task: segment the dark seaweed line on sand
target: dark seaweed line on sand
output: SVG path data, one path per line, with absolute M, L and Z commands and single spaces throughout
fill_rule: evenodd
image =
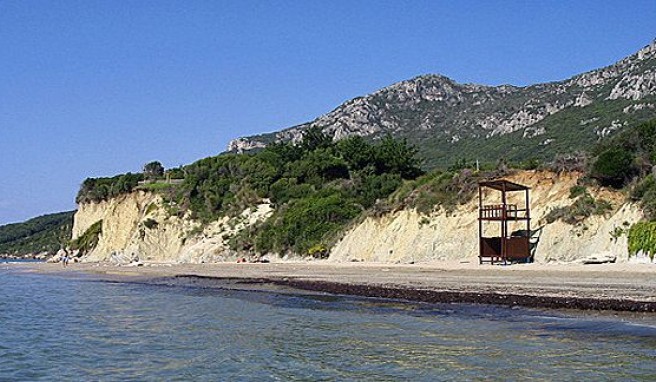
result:
M 229 280 L 239 284 L 270 284 L 303 290 L 343 295 L 403 300 L 428 303 L 459 303 L 488 304 L 508 306 L 520 306 L 536 308 L 561 309 L 596 310 L 628 311 L 635 312 L 656 312 L 656 302 L 625 299 L 525 295 L 492 293 L 488 292 L 446 291 L 415 289 L 408 287 L 354 284 L 286 278 L 219 278 L 208 276 L 186 275 L 180 275 L 175 278 L 193 278 L 204 279 Z

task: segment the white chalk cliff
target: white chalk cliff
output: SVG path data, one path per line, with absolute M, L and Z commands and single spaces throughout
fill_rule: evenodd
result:
M 102 220 L 102 232 L 97 247 L 84 257 L 85 261 L 128 261 L 136 258 L 144 262 L 170 262 L 193 263 L 231 261 L 244 254 L 231 250 L 227 243 L 230 238 L 244 228 L 265 220 L 272 214 L 272 208 L 266 201 L 254 208 L 246 210 L 238 218 L 224 218 L 203 226 L 187 217 L 170 216 L 162 204 L 161 198 L 155 194 L 139 191 L 103 202 L 80 205 L 74 219 L 73 238 L 80 236 L 95 222 Z M 369 217 L 347 230 L 341 240 L 332 248 L 329 261 L 342 262 L 352 261 L 399 262 L 436 262 L 446 260 L 477 261 L 478 249 L 478 200 L 473 200 L 448 213 L 441 208 L 427 216 L 410 209 L 393 212 L 381 217 Z M 613 234 L 642 219 L 642 213 L 638 206 L 627 202 L 621 193 L 600 189 L 588 188 L 592 196 L 612 202 L 613 210 L 604 216 L 592 216 L 574 226 L 558 220 L 548 225 L 543 219 L 551 209 L 572 204 L 574 200 L 569 198 L 570 188 L 576 184 L 578 175 L 525 171 L 512 176 L 508 179 L 531 187 L 532 228 L 544 227 L 540 235 L 535 258 L 537 262 L 573 262 L 592 257 L 616 257 L 619 263 L 628 260 L 626 236 Z M 496 197 L 491 191 L 485 198 Z
M 102 220 L 102 231 L 97 246 L 84 257 L 84 261 L 94 262 L 100 261 L 128 262 L 137 260 L 143 262 L 201 263 L 233 260 L 238 254 L 228 248 L 228 240 L 235 234 L 244 228 L 268 217 L 273 212 L 268 202 L 264 202 L 253 209 L 248 209 L 236 218 L 224 218 L 204 226 L 186 216 L 182 217 L 170 215 L 157 194 L 140 191 L 97 203 L 87 203 L 80 205 L 74 218 L 73 239 L 79 237 L 93 224 Z
M 413 210 L 403 210 L 378 218 L 370 217 L 350 230 L 332 250 L 330 260 L 335 261 L 418 262 L 449 260 L 478 261 L 478 200 L 473 200 L 451 212 L 439 210 L 426 217 Z M 543 218 L 553 208 L 571 205 L 573 200 L 569 198 L 570 188 L 576 184 L 577 174 L 557 174 L 546 172 L 522 172 L 507 179 L 531 187 L 530 199 L 533 230 L 543 226 L 535 256 L 536 262 L 576 262 L 587 258 L 615 256 L 618 261 L 627 261 L 628 257 L 626 234 L 615 238 L 612 233 L 618 228 L 623 229 L 642 218 L 642 212 L 636 205 L 625 202 L 622 194 L 600 189 L 590 189 L 591 195 L 610 201 L 613 205 L 613 211 L 604 216 L 591 216 L 578 225 L 570 225 L 559 220 L 547 225 Z M 498 203 L 498 196 L 491 192 L 486 194 L 487 203 Z M 493 230 L 498 229 L 492 224 L 486 224 L 487 229 Z M 521 205 L 521 200 L 515 202 Z M 523 228 L 518 224 L 517 229 Z

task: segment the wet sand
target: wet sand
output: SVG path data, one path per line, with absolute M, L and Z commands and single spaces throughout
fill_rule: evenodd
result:
M 58 264 L 29 263 L 8 265 L 18 270 L 69 275 L 78 274 L 107 279 L 129 279 L 144 282 L 223 287 L 251 289 L 254 285 L 292 288 L 310 291 L 435 303 L 478 303 L 558 309 L 565 308 L 569 309 L 656 312 L 656 264 L 609 264 L 589 265 L 567 264 L 521 264 L 506 266 L 450 262 L 426 264 L 403 265 L 360 263 L 306 262 L 285 262 L 264 264 L 148 264 L 137 267 L 93 263 L 73 264 L 64 269 Z

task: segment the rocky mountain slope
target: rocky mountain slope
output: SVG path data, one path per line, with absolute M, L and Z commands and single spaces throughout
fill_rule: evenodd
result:
M 229 143 L 228 150 L 234 152 L 256 149 L 275 141 L 300 141 L 303 130 L 317 126 L 337 139 L 352 135 L 376 138 L 388 134 L 398 137 L 405 137 L 417 145 L 428 167 L 447 165 L 457 159 L 493 161 L 502 157 L 518 161 L 532 158 L 551 159 L 555 153 L 565 153 L 588 148 L 595 142 L 630 124 L 656 117 L 656 40 L 636 53 L 610 66 L 578 75 L 564 81 L 521 87 L 506 85 L 496 87 L 472 84 L 460 84 L 446 77 L 438 75 L 425 75 L 397 83 L 368 95 L 349 100 L 332 111 L 310 122 L 273 133 L 236 139 Z

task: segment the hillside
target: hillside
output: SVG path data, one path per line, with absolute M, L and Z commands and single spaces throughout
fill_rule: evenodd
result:
M 274 143 L 254 153 L 221 155 L 200 160 L 180 169 L 185 178 L 172 184 L 166 179 L 133 187 L 124 181 L 127 175 L 85 180 L 78 195 L 79 207 L 75 217 L 72 246 L 80 249 L 84 261 L 220 262 L 246 257 L 255 260 L 294 257 L 332 258 L 338 261 L 431 261 L 443 259 L 470 261 L 475 254 L 476 192 L 478 182 L 503 177 L 531 186 L 534 193 L 531 199 L 534 223 L 542 227 L 547 243 L 537 261 L 576 261 L 592 256 L 628 261 L 630 254 L 642 258 L 656 254 L 656 183 L 654 175 L 656 152 L 656 123 L 656 119 L 626 129 L 592 148 L 587 162 L 577 162 L 572 166 L 558 162 L 527 172 L 501 165 L 493 170 L 478 170 L 467 165 L 424 173 L 417 167 L 416 151 L 404 141 L 386 136 L 374 145 L 357 136 L 334 141 L 317 127 L 305 130 L 301 143 Z M 98 192 L 105 189 L 116 190 L 117 194 Z
M 318 257 L 325 256 L 329 244 L 351 220 L 393 192 L 406 180 L 413 179 L 421 174 L 414 150 L 403 141 L 386 138 L 371 145 L 358 136 L 336 142 L 316 129 L 309 129 L 301 145 L 284 144 L 272 145 L 257 153 L 220 155 L 203 159 L 184 167 L 184 179 L 175 184 L 151 183 L 139 186 L 125 181 L 126 176 L 85 180 L 78 195 L 79 211 L 75 219 L 73 238 L 87 236 L 98 242 L 104 257 L 114 250 L 124 249 L 130 241 L 138 247 L 153 234 L 158 238 L 152 243 L 159 247 L 175 242 L 174 247 L 179 249 L 184 244 L 220 233 L 230 250 L 263 254 L 273 252 L 280 254 L 293 253 L 313 253 Z M 100 233 L 86 232 L 101 220 Z M 115 214 L 120 214 L 120 223 L 116 223 Z M 132 229 L 132 221 L 141 225 Z M 259 216 L 258 221 L 250 221 L 253 216 Z M 165 237 L 158 235 L 163 231 L 168 232 Z M 118 190 L 114 194 L 102 190 Z M 240 225 L 244 230 L 234 229 Z
M 407 261 L 407 256 L 419 255 L 421 261 L 471 258 L 474 247 L 457 244 L 464 238 L 470 244 L 476 213 L 472 208 L 478 182 L 510 176 L 535 188 L 535 215 L 550 243 L 540 261 L 576 261 L 592 253 L 627 260 L 628 254 L 653 257 L 656 250 L 656 48 L 655 42 L 613 65 L 558 82 L 522 87 L 461 84 L 439 75 L 417 77 L 348 102 L 312 122 L 275 133 L 233 141 L 228 152 L 151 176 L 128 174 L 85 180 L 76 199 L 79 204 L 71 243 L 87 261 L 130 261 L 213 262 L 245 258 L 329 257 L 338 260 Z
M 74 211 L 64 212 L 40 216 L 21 223 L 17 223 L 0 226 L 0 255 L 25 256 L 45 252 L 52 253 L 60 249 L 62 245 L 66 245 L 70 239 L 73 220 Z
M 276 141 L 300 141 L 303 131 L 315 126 L 336 139 L 354 135 L 378 139 L 387 134 L 408 139 L 410 143 L 416 144 L 427 168 L 448 166 L 458 160 L 494 162 L 501 158 L 517 162 L 533 159 L 551 160 L 556 154 L 588 149 L 598 141 L 628 126 L 656 117 L 656 39 L 648 46 L 610 66 L 578 75 L 564 81 L 539 84 L 524 87 L 460 84 L 442 75 L 425 75 L 397 83 L 368 95 L 347 101 L 332 111 L 310 122 L 277 132 L 232 140 L 227 149 L 232 152 L 241 152 L 259 148 Z
M 336 261 L 370 261 L 397 262 L 451 260 L 471 261 L 475 258 L 477 217 L 475 196 L 478 182 L 502 176 L 531 187 L 534 225 L 543 228 L 537 261 L 576 261 L 592 256 L 628 261 L 630 251 L 656 253 L 656 244 L 652 243 L 654 224 L 642 220 L 656 217 L 654 202 L 656 183 L 651 175 L 656 144 L 656 120 L 628 128 L 592 150 L 590 163 L 577 173 L 558 170 L 521 171 L 501 168 L 490 171 L 477 171 L 468 167 L 422 174 L 416 167 L 415 151 L 404 142 L 387 137 L 376 144 L 370 144 L 360 137 L 351 137 L 335 142 L 315 128 L 307 130 L 299 146 L 288 143 L 271 145 L 256 153 L 222 155 L 203 159 L 183 168 L 184 180 L 176 184 L 152 183 L 98 199 L 88 199 L 86 195 L 98 195 L 96 187 L 114 189 L 117 184 L 124 184 L 122 176 L 85 181 L 78 197 L 80 202 L 73 229 L 74 242 L 93 243 L 84 248 L 84 261 L 208 262 L 231 261 L 240 258 L 328 257 Z

